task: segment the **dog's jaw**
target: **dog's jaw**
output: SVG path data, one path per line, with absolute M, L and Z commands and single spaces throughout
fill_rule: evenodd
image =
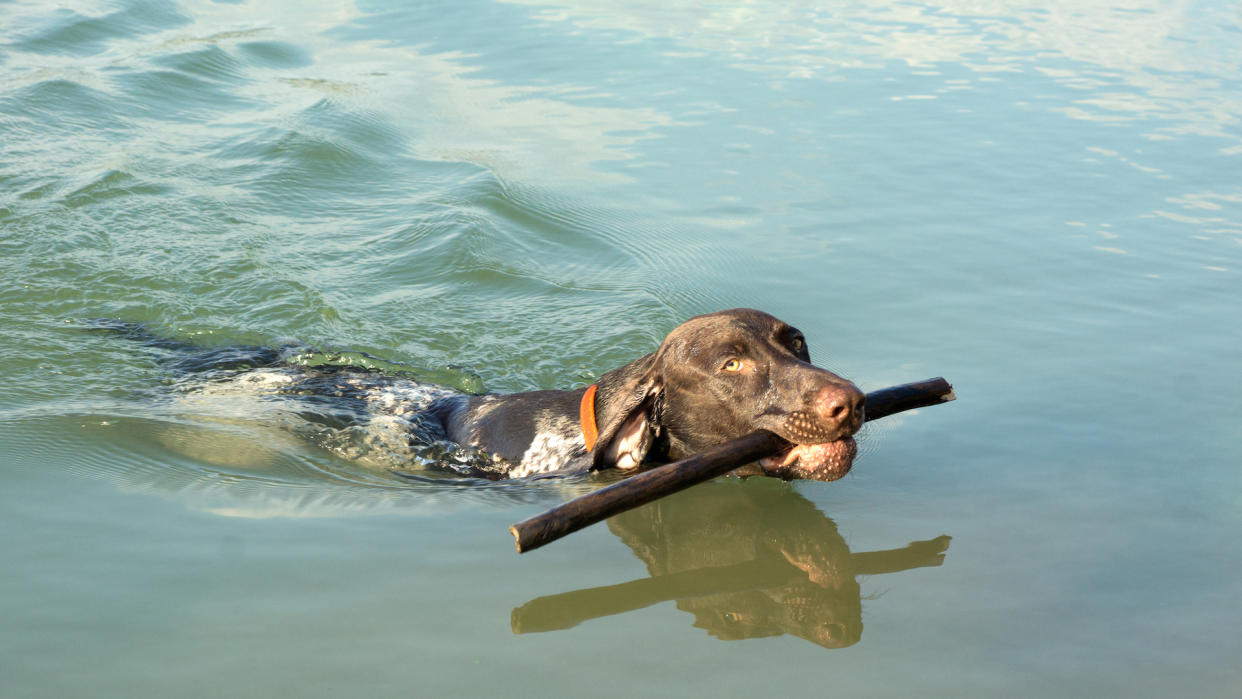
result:
M 786 479 L 807 479 L 825 481 L 833 481 L 842 478 L 850 471 L 857 449 L 856 441 L 850 436 L 829 442 L 814 444 L 796 444 L 787 451 L 781 454 L 761 459 L 759 463 L 766 474 Z

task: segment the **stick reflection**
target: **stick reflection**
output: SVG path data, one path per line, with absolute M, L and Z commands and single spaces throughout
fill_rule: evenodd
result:
M 862 632 L 860 588 L 855 576 L 883 574 L 942 564 L 951 537 L 945 536 L 911 543 L 902 548 L 853 554 L 834 523 L 800 495 L 781 482 L 751 479 L 715 481 L 609 519 L 608 526 L 646 565 L 651 577 L 613 585 L 579 590 L 537 598 L 513 610 L 511 621 L 515 634 L 566 629 L 588 620 L 643 608 L 659 602 L 675 600 L 677 608 L 694 615 L 694 625 L 725 641 L 791 634 L 828 648 L 842 648 L 858 642 Z

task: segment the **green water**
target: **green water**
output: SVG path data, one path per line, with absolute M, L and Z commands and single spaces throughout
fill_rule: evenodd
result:
M 7 697 L 275 696 L 1237 696 L 1242 690 L 1242 427 L 1242 11 L 1232 2 L 763 3 L 217 2 L 0 2 L 0 695 Z M 233 421 L 171 404 L 160 354 L 89 327 L 99 318 L 145 323 L 154 333 L 207 346 L 300 342 L 466 389 L 571 388 L 650 350 L 684 317 L 734 305 L 765 309 L 805 331 L 813 359 L 871 389 L 943 374 L 957 387 L 958 402 L 868 426 L 852 474 L 837 483 L 737 480 L 704 485 L 519 557 L 505 528 L 600 482 L 488 484 L 406 480 L 328 454 L 261 415 Z

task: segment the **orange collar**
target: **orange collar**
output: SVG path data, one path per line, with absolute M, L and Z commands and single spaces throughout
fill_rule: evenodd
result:
M 587 451 L 591 451 L 598 437 L 598 430 L 595 417 L 594 400 L 598 385 L 591 385 L 585 391 L 580 404 L 580 423 Z

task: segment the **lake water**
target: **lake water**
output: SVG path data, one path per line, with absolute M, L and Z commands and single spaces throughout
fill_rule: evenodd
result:
M 1242 682 L 1242 11 L 1237 3 L 1008 1 L 935 3 L 269 2 L 0 2 L 0 675 L 4 697 L 433 696 L 1238 696 Z M 164 354 L 93 327 L 101 319 L 145 324 L 152 333 L 201 346 L 306 342 L 323 362 L 368 363 L 468 390 L 571 388 L 651 350 L 680 319 L 735 305 L 762 308 L 803 329 L 815 360 L 870 389 L 941 375 L 955 384 L 958 402 L 886 419 L 865 429 L 855 470 L 839 483 L 727 479 L 702 485 L 519 557 L 506 527 L 607 480 L 495 484 L 407 478 L 336 456 L 290 434 L 280 413 L 241 415 L 177 402 Z

